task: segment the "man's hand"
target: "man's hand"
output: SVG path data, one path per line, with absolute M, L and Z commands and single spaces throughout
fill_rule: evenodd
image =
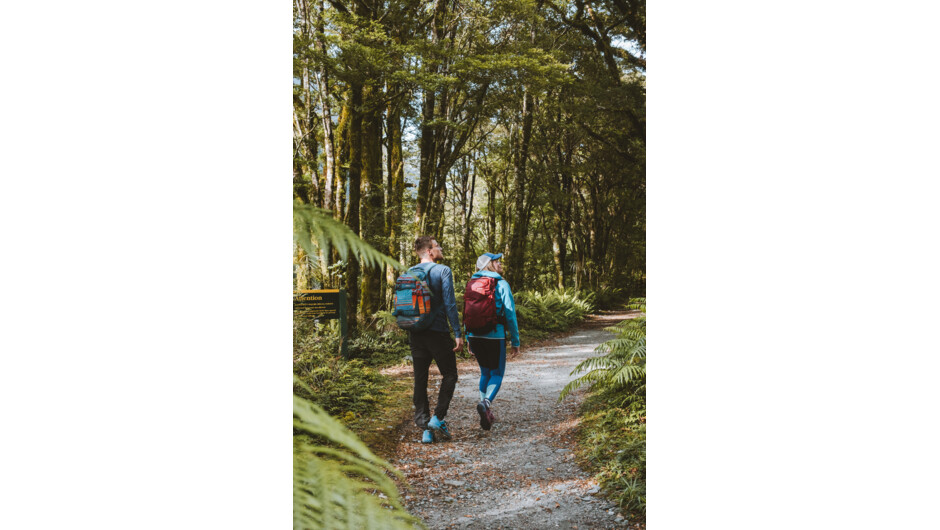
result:
M 463 339 L 461 338 L 456 338 L 456 347 L 452 351 L 457 352 L 461 350 L 463 346 Z
M 511 349 L 511 355 L 515 356 L 519 354 L 520 346 L 512 346 Z

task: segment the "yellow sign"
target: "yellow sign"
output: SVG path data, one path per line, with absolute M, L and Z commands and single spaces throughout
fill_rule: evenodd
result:
M 328 289 L 324 290 L 303 290 L 294 292 L 293 306 L 295 317 L 318 319 L 331 319 L 340 318 L 340 295 L 338 289 Z

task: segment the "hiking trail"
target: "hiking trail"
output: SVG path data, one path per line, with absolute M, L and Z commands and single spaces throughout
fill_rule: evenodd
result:
M 603 329 L 640 314 L 636 310 L 598 313 L 563 336 L 528 347 L 524 343 L 521 354 L 508 360 L 503 382 L 493 406 L 497 421 L 489 432 L 481 430 L 477 413 L 479 368 L 474 359 L 458 362 L 459 379 L 446 419 L 453 440 L 427 444 L 420 444 L 421 433 L 410 418 L 396 430 L 400 441 L 391 461 L 404 473 L 412 489 L 402 491 L 407 509 L 424 520 L 429 528 L 595 529 L 624 527 L 628 524 L 615 505 L 599 496 L 597 483 L 576 464 L 574 452 L 578 408 L 584 398 L 584 389 L 580 389 L 560 403 L 556 401 L 562 388 L 574 378 L 570 373 L 579 362 L 596 355 L 594 348 L 614 336 Z M 431 367 L 428 393 L 433 411 L 441 379 L 436 364 Z

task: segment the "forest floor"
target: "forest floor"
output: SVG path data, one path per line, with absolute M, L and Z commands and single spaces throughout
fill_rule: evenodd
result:
M 583 323 L 563 334 L 527 347 L 517 357 L 508 359 L 504 380 L 493 406 L 497 421 L 489 432 L 481 429 L 477 412 L 479 367 L 474 359 L 458 363 L 459 381 L 446 419 L 453 440 L 427 444 L 420 444 L 421 432 L 413 423 L 409 413 L 386 439 L 385 457 L 403 472 L 410 487 L 403 490 L 407 509 L 424 520 L 429 528 L 595 529 L 633 526 L 618 511 L 616 505 L 600 496 L 598 485 L 578 464 L 575 454 L 579 407 L 586 393 L 581 389 L 560 403 L 556 401 L 562 388 L 575 377 L 569 375 L 578 362 L 595 355 L 594 349 L 613 335 L 603 329 L 640 313 L 634 310 L 593 314 Z M 429 382 L 429 396 L 433 410 L 441 380 L 439 371 L 433 366 Z M 408 366 L 400 376 L 413 375 Z

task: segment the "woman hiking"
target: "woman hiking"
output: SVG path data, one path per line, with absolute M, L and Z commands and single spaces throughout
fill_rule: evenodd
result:
M 500 259 L 504 254 L 485 253 L 478 258 L 476 264 L 477 271 L 468 281 L 464 299 L 464 323 L 470 352 L 474 355 L 480 367 L 481 373 L 479 384 L 480 398 L 477 408 L 480 418 L 480 427 L 489 431 L 495 418 L 491 408 L 502 382 L 506 364 L 506 328 L 509 330 L 513 355 L 519 353 L 520 341 L 513 296 L 508 282 L 502 278 L 503 267 Z

